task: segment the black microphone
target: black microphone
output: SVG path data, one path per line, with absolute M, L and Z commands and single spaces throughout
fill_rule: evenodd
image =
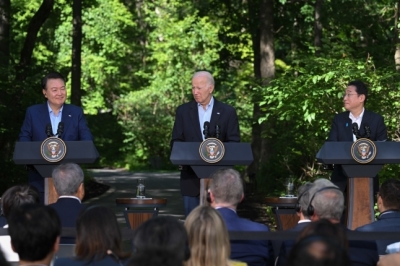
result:
M 356 137 L 356 139 L 357 139 L 361 138 L 358 127 L 358 124 L 357 123 L 353 123 L 352 125 L 352 129 L 353 133 Z
M 49 122 L 46 126 L 46 133 L 47 137 L 49 137 L 53 136 L 52 131 L 52 127 L 50 123 Z
M 209 131 L 210 123 L 209 121 L 205 121 L 203 126 L 204 130 L 203 131 L 204 139 L 210 138 L 209 137 Z
M 220 128 L 218 124 L 215 126 L 215 135 L 218 140 L 220 136 Z
M 365 134 L 364 136 L 368 139 L 369 139 L 371 134 L 371 130 L 369 126 L 369 124 L 365 123 L 364 126 Z
M 63 135 L 64 128 L 64 124 L 63 122 L 59 122 L 58 126 L 57 133 L 58 138 L 61 138 L 62 133 Z

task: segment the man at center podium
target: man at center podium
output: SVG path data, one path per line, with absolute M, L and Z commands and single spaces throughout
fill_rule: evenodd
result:
M 173 127 L 171 143 L 171 148 L 175 141 L 188 142 L 201 142 L 207 137 L 216 137 L 223 142 L 240 142 L 240 133 L 238 119 L 235 109 L 231 106 L 218 101 L 212 95 L 215 84 L 213 76 L 208 71 L 201 71 L 194 73 L 192 79 L 192 93 L 194 100 L 179 106 L 176 112 L 175 122 Z M 200 185 L 200 179 L 196 175 L 190 166 L 180 166 L 181 173 L 180 176 L 180 188 L 184 204 L 185 216 L 187 216 L 195 207 L 199 205 Z
M 347 111 L 335 115 L 328 138 L 328 141 L 355 141 L 360 137 L 368 138 L 373 141 L 386 141 L 387 137 L 387 130 L 382 116 L 376 113 L 366 110 L 364 107 L 367 100 L 368 92 L 367 86 L 362 81 L 353 81 L 348 84 L 343 96 L 344 107 Z M 347 184 L 347 178 L 340 164 L 335 166 L 330 180 L 343 191 L 345 191 Z M 376 193 L 379 187 L 379 182 L 377 177 L 374 177 L 374 192 Z

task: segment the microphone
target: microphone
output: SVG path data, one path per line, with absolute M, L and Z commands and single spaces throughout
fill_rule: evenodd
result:
M 46 126 L 46 133 L 47 137 L 49 137 L 53 136 L 52 131 L 52 127 L 50 123 L 49 122 Z
M 218 124 L 215 126 L 215 135 L 218 140 L 220 136 L 220 128 Z
M 357 139 L 361 138 L 360 134 L 359 133 L 358 125 L 357 123 L 353 123 L 352 125 L 352 129 L 353 133 L 356 137 Z
M 63 122 L 59 122 L 58 126 L 57 133 L 58 138 L 61 138 L 62 133 L 63 135 L 64 128 L 64 124 Z
M 365 136 L 368 140 L 369 139 L 371 134 L 371 130 L 369 126 L 370 125 L 366 123 L 364 124 Z
M 203 126 L 204 130 L 203 131 L 204 139 L 210 138 L 209 137 L 209 131 L 210 123 L 209 121 L 205 121 Z

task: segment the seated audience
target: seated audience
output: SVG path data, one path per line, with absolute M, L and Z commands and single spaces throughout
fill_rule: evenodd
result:
M 55 266 L 80 265 L 110 266 L 114 265 L 118 266 L 126 264 L 129 255 L 122 252 L 121 244 L 122 240 L 121 232 L 115 214 L 110 208 L 102 206 L 92 206 L 81 211 L 77 219 L 76 226 L 77 233 L 76 238 L 76 246 L 75 251 L 76 257 L 72 258 L 60 258 L 56 259 L 54 264 Z
M 377 266 L 399 266 L 400 264 L 400 253 L 394 253 L 392 254 L 384 255 L 380 256 L 380 258 L 378 262 Z
M 34 204 L 25 204 L 12 210 L 8 218 L 9 226 L 9 234 L 11 238 L 11 243 L 13 250 L 20 256 L 19 265 L 50 265 L 54 255 L 58 251 L 61 229 L 61 224 L 57 213 L 51 207 Z
M 12 210 L 24 204 L 31 203 L 31 204 L 40 202 L 40 197 L 38 192 L 35 187 L 27 185 L 18 185 L 12 187 L 5 191 L 2 197 L 2 201 L 1 208 L 6 222 Z M 2 250 L 7 261 L 19 261 L 18 254 L 13 251 L 11 245 L 10 236 L 0 236 L 0 246 Z M 8 228 L 8 223 L 2 227 Z
M 84 175 L 80 166 L 74 163 L 68 163 L 57 166 L 52 173 L 54 187 L 59 197 L 57 201 L 49 206 L 55 209 L 59 216 L 63 227 L 75 227 L 76 220 L 80 212 L 85 206 L 80 203 L 85 194 L 83 180 L 84 182 Z M 75 238 L 73 237 L 61 237 L 61 244 L 75 244 Z
M 212 181 L 209 190 L 209 199 L 211 206 L 219 211 L 222 216 L 228 231 L 269 231 L 268 226 L 245 219 L 239 217 L 236 212 L 237 206 L 242 200 L 244 197 L 243 183 L 239 173 L 235 169 L 223 168 L 225 169 L 220 169 L 213 173 L 211 177 Z M 274 255 L 271 241 L 267 240 L 236 240 L 230 241 L 231 245 L 231 253 L 230 258 L 233 260 L 245 262 L 250 266 L 255 266 L 274 265 Z
M 168 216 L 159 216 L 148 220 L 139 226 L 135 231 L 132 242 L 134 250 L 129 265 L 134 266 L 157 266 L 161 265 L 166 266 L 183 266 L 184 261 L 188 260 L 190 256 L 190 251 L 188 247 L 188 242 L 187 233 L 182 223 L 174 217 Z
M 357 231 L 376 232 L 400 232 L 400 180 L 394 179 L 389 179 L 382 184 L 378 194 L 377 203 L 378 209 L 380 213 L 378 220 L 369 224 L 360 227 L 356 229 Z M 378 248 L 379 255 L 383 255 L 386 254 L 386 247 L 397 241 L 391 240 L 376 240 Z
M 352 265 L 347 254 L 346 250 L 335 241 L 328 237 L 321 235 L 315 234 L 311 234 L 313 235 L 308 235 L 302 238 L 295 244 L 290 253 L 288 259 L 287 265 L 291 266 L 348 266 Z
M 344 197 L 342 191 L 330 181 L 322 178 L 314 181 L 309 193 L 310 199 L 307 210 L 309 216 L 312 221 L 317 221 L 321 219 L 326 219 L 335 224 L 340 224 L 340 220 L 344 209 Z M 375 266 L 379 259 L 376 242 L 370 241 L 365 241 L 352 240 L 348 241 L 349 247 L 349 255 L 353 266 L 361 265 L 366 266 L 368 265 Z M 346 233 L 348 228 L 343 227 Z
M 190 251 L 191 255 L 190 259 L 186 262 L 185 266 L 197 266 L 220 265 L 226 266 L 241 265 L 247 265 L 247 263 L 231 261 L 229 260 L 230 252 L 230 246 L 228 232 L 221 215 L 216 210 L 209 206 L 198 206 L 190 213 L 185 222 L 185 227 L 188 233 Z
M 299 218 L 298 224 L 294 227 L 288 230 L 289 231 L 299 232 L 307 226 L 311 221 L 307 213 L 307 209 L 310 197 L 309 196 L 309 190 L 313 184 L 309 182 L 299 187 L 298 192 L 298 196 L 297 202 L 295 208 L 296 213 Z M 286 265 L 287 256 L 294 245 L 296 240 L 288 240 L 283 242 L 280 248 L 278 256 L 276 260 L 276 265 Z

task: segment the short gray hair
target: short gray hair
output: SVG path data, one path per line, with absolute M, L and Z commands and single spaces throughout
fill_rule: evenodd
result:
M 203 76 L 206 77 L 209 83 L 209 84 L 214 85 L 215 85 L 215 82 L 213 77 L 210 72 L 206 71 L 198 71 L 193 74 L 192 79 L 199 76 Z
M 326 179 L 318 179 L 314 181 L 314 186 L 310 190 L 310 195 L 312 195 L 310 199 L 309 205 L 312 205 L 314 208 L 314 212 L 318 215 L 319 219 L 329 219 L 340 220 L 343 213 L 344 207 L 344 196 L 337 186 L 336 186 L 330 181 Z
M 298 205 L 300 206 L 302 214 L 306 217 L 309 218 L 309 216 L 307 212 L 307 210 L 310 200 L 310 190 L 313 186 L 313 183 L 309 182 L 308 182 L 299 187 L 298 190 Z
M 210 177 L 212 179 L 210 187 L 210 190 L 213 194 L 215 199 L 215 203 L 227 203 L 236 207 L 240 202 L 244 193 L 243 186 L 243 182 L 241 177 L 238 171 L 230 168 L 222 168 L 213 173 Z
M 52 173 L 53 181 L 55 188 L 59 196 L 70 196 L 76 194 L 80 185 L 84 180 L 84 175 L 82 170 L 80 166 L 74 163 L 65 163 L 67 164 L 62 164 L 58 166 L 54 169 Z

